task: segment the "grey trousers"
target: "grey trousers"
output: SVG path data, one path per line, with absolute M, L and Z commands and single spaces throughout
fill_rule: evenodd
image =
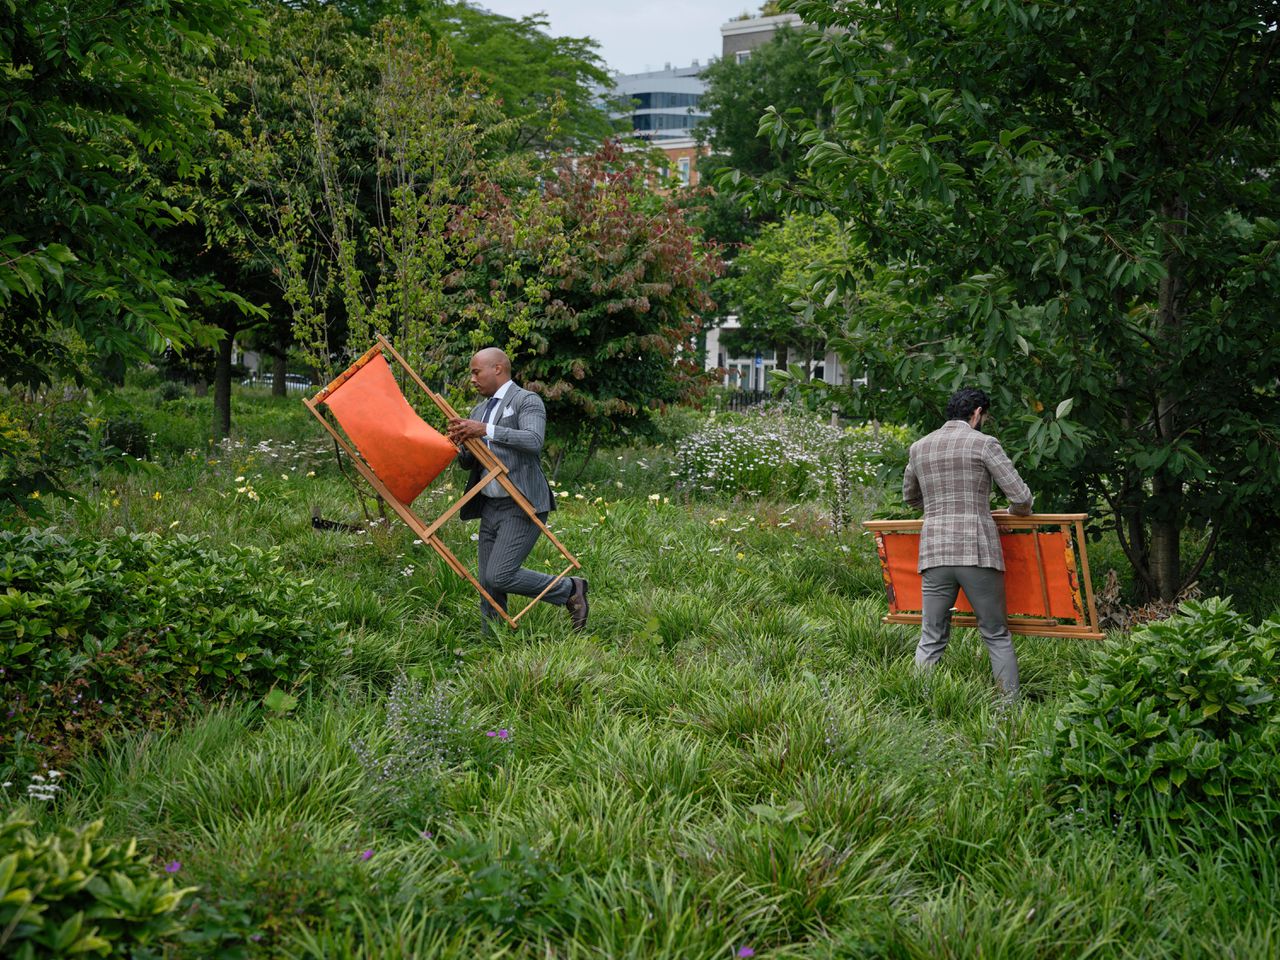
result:
M 959 589 L 963 589 L 976 615 L 980 633 L 987 647 L 994 677 L 1006 696 L 1015 698 L 1019 692 L 1019 673 L 1017 659 L 1007 621 L 1003 570 L 975 566 L 939 566 L 926 569 L 922 575 L 922 630 L 915 657 L 916 667 L 930 667 L 940 659 L 950 640 L 951 614 Z
M 538 595 L 554 580 L 554 576 L 524 568 L 522 565 L 541 535 L 540 529 L 510 497 L 492 498 L 483 496 L 478 548 L 478 580 L 505 612 L 508 593 L 532 597 Z M 567 577 L 543 597 L 543 601 L 563 606 L 573 591 L 571 581 Z M 482 597 L 481 602 L 482 619 L 497 618 L 497 612 Z M 546 513 L 538 515 L 545 521 Z

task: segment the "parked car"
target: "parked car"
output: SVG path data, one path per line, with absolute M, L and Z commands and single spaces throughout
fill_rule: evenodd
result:
M 312 388 L 312 381 L 307 377 L 297 374 L 286 374 L 285 379 L 286 391 L 303 391 Z M 269 390 L 273 387 L 273 374 L 269 372 L 256 377 L 250 376 L 241 381 L 242 386 L 253 386 Z

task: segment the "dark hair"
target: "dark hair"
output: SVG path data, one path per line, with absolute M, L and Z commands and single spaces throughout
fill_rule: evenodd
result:
M 974 388 L 963 388 L 952 395 L 947 404 L 946 411 L 946 419 L 951 420 L 958 419 L 968 421 L 974 411 L 980 408 L 985 412 L 989 410 L 990 399 L 986 393 L 980 389 Z

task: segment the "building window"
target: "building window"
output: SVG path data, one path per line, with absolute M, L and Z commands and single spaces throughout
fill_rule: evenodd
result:
M 740 64 L 745 62 L 750 56 L 750 50 L 736 52 L 736 62 Z
M 636 114 L 632 116 L 633 129 L 637 131 L 658 130 L 690 130 L 697 126 L 702 117 L 685 114 L 651 113 L 653 114 Z
M 697 108 L 700 104 L 700 94 L 665 92 L 643 92 L 630 94 L 629 98 L 633 103 L 633 109 L 638 110 L 682 108 Z
M 677 165 L 678 173 L 681 184 L 684 186 L 690 185 L 691 179 L 691 160 L 687 157 L 678 158 Z

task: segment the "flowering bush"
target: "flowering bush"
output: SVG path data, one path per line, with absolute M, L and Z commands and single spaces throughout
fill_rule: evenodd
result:
M 369 737 L 353 740 L 352 747 L 367 779 L 372 810 L 389 823 L 427 822 L 433 817 L 442 779 L 449 770 L 465 767 L 469 762 L 476 733 L 466 706 L 445 680 L 432 684 L 402 675 L 394 682 L 386 698 L 382 725 Z M 502 730 L 504 741 L 510 732 Z
M 283 570 L 276 551 L 233 546 L 215 552 L 198 538 L 118 533 L 106 540 L 68 539 L 50 531 L 0 532 L 0 689 L 5 691 L 0 733 L 6 743 L 63 758 L 115 725 L 143 725 L 170 712 L 190 697 L 216 697 L 235 690 L 257 697 L 274 685 L 287 685 L 325 661 L 336 646 L 339 625 L 330 620 L 337 599 Z
M 847 499 L 853 489 L 874 485 L 883 464 L 904 459 L 909 435 L 905 428 L 891 426 L 844 428 L 829 426 L 806 414 L 797 414 L 784 407 L 765 408 L 729 423 L 714 423 L 684 440 L 678 448 L 678 473 L 681 486 L 697 494 L 728 494 L 790 499 L 821 496 L 834 500 Z

